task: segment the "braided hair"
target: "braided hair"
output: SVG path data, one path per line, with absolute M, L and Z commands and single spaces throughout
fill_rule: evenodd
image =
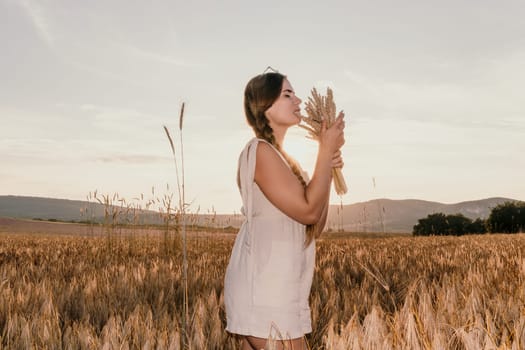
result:
M 244 107 L 247 120 L 249 124 L 255 132 L 256 137 L 264 140 L 273 145 L 286 161 L 297 178 L 305 189 L 307 185 L 303 177 L 300 169 L 297 163 L 282 150 L 281 146 L 277 143 L 268 119 L 265 113 L 280 96 L 283 83 L 286 76 L 276 72 L 270 72 L 258 75 L 251 79 L 246 86 L 244 94 Z M 316 225 L 306 225 L 306 235 L 305 246 L 309 246 L 317 232 Z

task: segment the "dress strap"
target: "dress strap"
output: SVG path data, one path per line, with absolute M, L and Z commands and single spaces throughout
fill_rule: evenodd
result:
M 243 205 L 243 212 L 249 224 L 253 213 L 253 186 L 255 170 L 257 144 L 260 139 L 254 138 L 250 140 L 241 153 L 239 159 L 239 182 Z

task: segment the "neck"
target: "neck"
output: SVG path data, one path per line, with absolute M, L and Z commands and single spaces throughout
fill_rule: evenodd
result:
M 273 130 L 273 134 L 275 138 L 276 141 L 281 148 L 283 147 L 283 143 L 287 128 L 282 128 L 274 127 Z

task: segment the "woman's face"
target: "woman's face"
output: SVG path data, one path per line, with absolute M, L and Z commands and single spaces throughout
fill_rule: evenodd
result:
M 268 110 L 266 110 L 265 114 L 269 121 L 272 128 L 278 126 L 284 126 L 289 127 L 298 124 L 301 120 L 301 115 L 299 106 L 302 101 L 296 96 L 292 87 L 288 80 L 284 78 L 282 86 L 281 94 Z

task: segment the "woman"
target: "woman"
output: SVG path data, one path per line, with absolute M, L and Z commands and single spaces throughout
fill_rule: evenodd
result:
M 332 167 L 343 167 L 340 149 L 344 142 L 344 125 L 342 112 L 330 128 L 323 126 L 319 136 L 319 147 L 314 173 L 309 182 L 307 175 L 282 149 L 283 142 L 287 129 L 301 122 L 300 101 L 286 77 L 279 73 L 271 72 L 259 75 L 250 80 L 245 88 L 244 105 L 247 120 L 257 136 L 249 142 L 240 155 L 237 180 L 243 201 L 243 213 L 246 219 L 237 236 L 226 273 L 224 291 L 227 320 L 226 331 L 243 336 L 242 349 L 264 349 L 269 337 L 281 338 L 280 349 L 285 341 L 294 349 L 306 349 L 304 334 L 311 332 L 311 319 L 308 301 L 315 263 L 315 239 L 325 225 L 329 201 Z

